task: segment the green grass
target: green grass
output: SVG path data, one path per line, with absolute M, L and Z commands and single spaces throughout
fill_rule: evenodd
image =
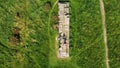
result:
M 75 0 L 70 0 L 70 11 L 71 15 L 70 30 L 70 58 L 68 59 L 62 60 L 58 60 L 57 65 L 51 68 L 104 68 L 106 67 L 105 62 L 105 51 L 103 39 L 103 34 L 101 14 L 100 10 L 99 1 L 97 0 L 91 0 L 93 1 L 88 0 L 88 1 L 83 0 L 73 1 Z
M 71 23 L 70 30 L 71 28 L 70 34 L 71 32 L 70 39 L 71 39 L 70 44 L 71 42 L 70 47 L 71 51 L 70 54 L 73 62 L 74 60 L 76 64 L 81 68 L 105 68 L 105 51 L 103 39 L 103 34 L 101 18 L 101 14 L 100 10 L 99 1 L 97 0 L 79 0 L 77 1 L 71 0 Z
M 45 9 L 45 3 L 49 0 L 43 0 L 45 1 L 39 0 L 40 1 L 36 0 L 32 1 L 33 0 L 28 0 L 24 1 L 20 0 L 16 1 L 13 0 L 9 1 L 3 1 L 1 0 L 0 7 L 1 12 L 0 15 L 1 15 L 0 22 L 1 26 L 0 24 L 0 68 L 48 68 L 49 66 L 49 62 L 50 46 L 54 44 L 52 37 L 54 39 L 55 35 L 53 35 L 55 32 L 56 31 L 52 32 L 52 23 L 51 25 L 47 25 L 48 23 L 49 12 L 46 12 Z M 8 45 L 9 41 L 8 37 L 12 36 L 12 30 L 15 25 L 18 22 L 20 22 L 21 27 L 23 28 L 21 37 L 22 39 L 23 44 L 16 45 L 15 47 L 10 46 Z M 20 14 L 20 17 L 18 21 L 15 17 L 17 12 L 21 13 Z M 55 0 L 52 0 L 51 3 L 52 4 L 54 4 Z M 53 42 L 52 44 L 48 44 L 50 43 L 49 40 L 51 40 L 51 42 Z M 31 40 L 36 40 L 35 42 Z M 50 31 L 47 30 L 51 29 L 50 30 Z M 50 35 L 47 35 L 49 34 L 50 32 Z M 52 33 L 53 36 L 51 36 Z
M 56 23 L 54 19 L 53 20 L 53 16 L 58 14 L 58 5 L 53 6 L 57 0 L 11 0 L 8 1 L 0 0 L 0 68 L 106 68 L 105 59 L 105 49 L 103 37 L 102 21 L 100 9 L 99 0 L 70 0 L 70 15 L 71 13 L 70 20 L 70 58 L 64 59 L 58 59 L 56 53 L 56 46 L 57 42 L 56 41 L 57 31 L 53 29 L 53 24 Z M 119 37 L 120 30 L 119 26 L 120 19 L 119 21 L 120 16 L 119 12 L 119 1 L 117 0 L 104 0 L 105 3 L 106 19 L 107 28 L 108 42 L 110 66 L 112 68 L 119 68 L 120 66 L 119 46 L 120 42 L 119 41 L 120 35 Z M 12 30 L 16 23 L 19 23 L 19 26 L 16 26 L 22 28 L 21 33 L 21 39 L 23 43 L 24 44 L 19 44 L 15 46 L 10 46 L 9 43 L 9 39 L 12 35 Z M 51 7 L 48 12 L 45 9 L 45 3 L 49 1 L 51 2 Z M 18 19 L 15 17 L 17 12 L 21 13 L 20 14 L 20 18 Z
M 119 8 L 120 4 L 120 1 L 118 0 L 108 0 L 110 1 L 106 0 L 104 1 L 105 3 L 106 17 L 107 28 L 108 40 L 109 55 L 109 59 L 110 67 L 113 68 L 119 68 L 120 66 L 120 61 L 119 63 L 120 59 L 120 45 L 119 47 L 120 43 L 120 39 L 119 41 L 120 35 L 120 15 L 119 17 L 120 13 L 120 9 L 119 11 L 120 7 Z

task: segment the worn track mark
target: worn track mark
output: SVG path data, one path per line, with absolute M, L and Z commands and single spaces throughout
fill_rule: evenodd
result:
M 108 53 L 108 47 L 107 40 L 107 36 L 106 23 L 105 11 L 104 6 L 103 0 L 100 0 L 100 7 L 102 18 L 102 23 L 104 36 L 104 41 L 105 49 L 106 61 L 106 68 L 110 68 L 109 64 Z

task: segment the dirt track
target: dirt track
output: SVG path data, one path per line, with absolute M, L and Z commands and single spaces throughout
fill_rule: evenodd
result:
M 106 68 L 110 68 L 109 64 L 108 53 L 108 47 L 107 40 L 107 36 L 106 23 L 105 11 L 104 6 L 103 0 L 100 0 L 100 6 L 102 18 L 103 31 L 104 35 L 104 42 L 105 46 L 106 58 Z

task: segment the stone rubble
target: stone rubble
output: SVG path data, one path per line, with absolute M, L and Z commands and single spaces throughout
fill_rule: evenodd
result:
M 58 15 L 59 19 L 59 35 L 58 40 L 59 42 L 58 55 L 59 58 L 65 58 L 69 57 L 69 22 L 70 24 L 69 19 L 69 2 L 62 2 L 64 3 L 59 2 L 58 4 L 59 8 L 59 13 L 58 11 L 59 17 Z

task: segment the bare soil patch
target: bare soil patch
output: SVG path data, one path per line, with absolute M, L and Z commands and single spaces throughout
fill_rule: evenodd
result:
M 18 44 L 18 42 L 19 44 L 21 40 L 19 39 L 21 38 L 20 35 L 20 28 L 16 27 L 14 27 L 12 31 L 12 35 L 9 39 L 10 45 L 14 46 Z
M 50 12 L 49 11 L 51 8 L 51 2 L 49 1 L 47 2 L 46 2 L 44 7 L 46 12 Z

